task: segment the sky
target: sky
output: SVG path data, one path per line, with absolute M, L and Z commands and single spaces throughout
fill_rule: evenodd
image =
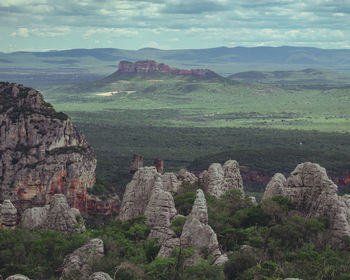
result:
M 163 49 L 197 49 L 224 46 L 230 47 L 241 46 L 251 47 L 256 46 L 305 46 L 329 49 L 350 48 L 350 0 L 184 0 L 21 0 L 0 0 L 0 52 L 57 50 L 79 48 L 116 48 L 133 50 L 148 47 Z

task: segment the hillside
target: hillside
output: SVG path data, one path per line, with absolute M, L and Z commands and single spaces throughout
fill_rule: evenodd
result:
M 11 80 L 28 85 L 42 88 L 52 85 L 78 83 L 96 80 L 105 76 L 113 71 L 115 62 L 123 60 L 134 61 L 149 59 L 159 61 L 181 68 L 208 68 L 224 76 L 239 72 L 252 70 L 261 71 L 285 71 L 309 68 L 325 68 L 345 72 L 350 72 L 349 50 L 337 50 L 300 47 L 255 47 L 251 48 L 241 47 L 228 48 L 224 47 L 205 49 L 171 50 L 163 50 L 151 48 L 146 48 L 138 50 L 106 49 L 76 49 L 59 51 L 31 52 L 0 53 L 0 80 Z
M 289 89 L 315 89 L 324 90 L 337 88 L 340 89 L 346 89 L 350 88 L 350 75 L 324 69 L 315 69 L 310 68 L 298 71 L 274 71 L 270 72 L 266 71 L 257 71 L 239 72 L 227 77 L 233 80 L 244 82 L 252 82 Z

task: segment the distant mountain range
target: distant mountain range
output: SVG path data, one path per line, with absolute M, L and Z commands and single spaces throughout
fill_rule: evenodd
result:
M 298 70 L 309 68 L 323 68 L 350 73 L 350 49 L 322 49 L 306 47 L 285 47 L 236 47 L 232 48 L 224 47 L 206 49 L 162 50 L 151 48 L 145 48 L 138 50 L 126 50 L 110 48 L 92 49 L 77 49 L 57 51 L 0 53 L 0 80 L 15 80 L 37 86 L 41 86 L 89 81 L 103 77 L 114 72 L 119 61 L 126 60 L 133 62 L 140 60 L 154 60 L 172 65 L 175 67 L 188 69 L 193 68 L 207 68 L 221 75 L 225 76 L 244 71 L 275 71 Z

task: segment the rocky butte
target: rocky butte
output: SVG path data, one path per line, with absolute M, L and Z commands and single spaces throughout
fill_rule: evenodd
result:
M 89 208 L 100 206 L 100 202 L 87 195 L 87 189 L 93 186 L 95 182 L 96 157 L 92 149 L 88 144 L 83 135 L 72 123 L 70 117 L 63 113 L 56 112 L 50 103 L 45 102 L 42 95 L 36 90 L 13 83 L 0 83 L 0 201 L 10 200 L 21 214 L 25 209 L 49 204 L 54 194 L 64 194 L 70 207 L 76 208 L 83 212 L 88 212 Z
M 155 61 L 151 60 L 144 60 L 142 61 L 138 61 L 134 63 L 127 61 L 120 61 L 118 68 L 118 72 L 125 73 L 141 73 L 160 72 L 173 74 L 178 75 L 184 75 L 201 76 L 205 76 L 209 74 L 215 74 L 214 72 L 208 69 L 189 69 L 191 70 L 179 69 L 173 68 L 163 63 L 159 63 Z

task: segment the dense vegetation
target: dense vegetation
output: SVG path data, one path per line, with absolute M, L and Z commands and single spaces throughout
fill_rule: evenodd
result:
M 327 233 L 328 220 L 322 217 L 309 219 L 292 215 L 293 208 L 286 198 L 278 196 L 266 200 L 254 206 L 249 199 L 243 198 L 239 191 L 228 191 L 221 201 L 207 194 L 209 223 L 217 233 L 221 249 L 228 252 L 229 260 L 223 267 L 212 266 L 212 259 L 209 255 L 196 264 L 186 266 L 186 259 L 192 256 L 192 249 L 176 249 L 171 257 L 167 258 L 156 257 L 160 248 L 155 240 L 147 240 L 149 229 L 143 216 L 124 222 L 117 220 L 95 229 L 91 228 L 82 233 L 66 236 L 58 232 L 50 231 L 31 231 L 19 228 L 12 231 L 0 229 L 0 274 L 6 277 L 15 273 L 22 273 L 33 279 L 58 279 L 61 265 L 65 256 L 83 244 L 90 238 L 100 237 L 104 242 L 105 256 L 102 260 L 91 260 L 92 271 L 103 271 L 118 279 L 145 279 L 149 280 L 170 279 L 234 279 L 247 280 L 252 279 L 271 280 L 283 279 L 287 277 L 296 277 L 313 280 L 344 280 L 350 278 L 350 239 L 344 239 L 344 249 L 338 250 L 327 245 Z M 180 213 L 186 214 L 190 212 L 195 195 L 196 185 L 187 184 L 183 186 L 183 191 L 175 196 L 176 205 Z M 171 227 L 180 235 L 184 222 L 183 218 L 174 221 Z

